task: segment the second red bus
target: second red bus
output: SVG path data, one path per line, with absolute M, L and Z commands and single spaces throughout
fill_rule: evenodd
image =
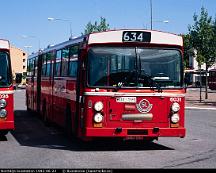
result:
M 9 131 L 14 129 L 14 91 L 12 83 L 12 72 L 11 68 L 10 49 L 10 45 L 8 40 L 4 40 L 0 39 L 0 136 L 3 136 L 7 134 L 8 132 Z

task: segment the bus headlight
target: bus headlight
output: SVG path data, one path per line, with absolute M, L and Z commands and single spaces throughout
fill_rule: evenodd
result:
M 99 112 L 100 111 L 103 109 L 103 104 L 100 100 L 99 102 L 96 102 L 94 106 L 94 109 Z
M 7 111 L 5 109 L 1 109 L 0 112 L 0 118 L 5 118 L 7 115 Z
M 173 123 L 175 124 L 178 123 L 180 119 L 179 114 L 173 114 L 171 117 L 172 124 Z
M 103 119 L 103 118 L 102 114 L 98 113 L 96 115 L 95 113 L 94 120 L 96 123 L 101 123 Z
M 178 112 L 180 109 L 180 105 L 179 104 L 175 102 L 175 103 L 172 104 L 171 108 L 173 112 Z
M 1 99 L 0 102 L 0 108 L 5 108 L 7 105 L 7 103 L 5 99 Z

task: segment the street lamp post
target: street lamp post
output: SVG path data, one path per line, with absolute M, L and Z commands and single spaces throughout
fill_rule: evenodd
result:
M 158 22 L 159 24 L 159 22 L 167 24 L 168 22 L 169 24 L 169 20 L 153 20 L 155 21 L 151 21 L 151 31 L 153 28 L 152 27 L 152 23 L 154 23 Z M 148 25 L 147 23 L 146 28 Z
M 39 40 L 38 41 L 38 48 L 40 51 L 40 39 L 38 37 L 30 35 L 21 35 L 22 38 L 26 39 L 30 38 Z
M 153 21 L 153 9 L 152 0 L 150 0 L 150 28 L 152 31 L 153 27 L 153 23 L 156 22 L 169 23 L 169 21 L 168 20 L 158 21 Z
M 151 31 L 153 27 L 153 17 L 152 4 L 152 0 L 150 0 L 150 11 L 151 25 Z
M 72 38 L 72 29 L 71 20 L 58 18 L 48 17 L 48 19 L 47 17 L 48 21 L 62 21 L 69 22 L 70 26 L 70 38 Z
M 27 52 L 29 56 L 29 49 L 33 47 L 31 45 L 27 45 L 23 47 L 27 49 Z

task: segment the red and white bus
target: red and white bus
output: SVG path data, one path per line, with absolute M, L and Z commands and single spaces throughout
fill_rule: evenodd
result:
M 184 137 L 186 130 L 184 126 L 185 102 L 185 91 L 183 83 L 183 42 L 182 37 L 173 34 L 156 31 L 146 30 L 114 30 L 105 32 L 93 33 L 55 45 L 37 53 L 33 54 L 28 57 L 28 71 L 26 97 L 27 108 L 37 112 L 42 116 L 44 120 L 54 122 L 63 127 L 68 134 L 74 134 L 80 138 L 87 140 L 99 137 L 112 137 L 128 139 L 141 139 L 152 140 L 161 137 Z
M 0 136 L 6 135 L 8 132 L 9 131 L 14 129 L 14 91 L 12 83 L 12 74 L 10 56 L 10 46 L 9 41 L 0 39 Z
M 209 88 L 209 89 L 214 90 L 216 90 L 216 69 L 213 69 L 209 70 L 208 84 Z

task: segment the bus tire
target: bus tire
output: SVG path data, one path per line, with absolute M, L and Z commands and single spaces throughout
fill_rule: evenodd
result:
M 8 131 L 6 130 L 2 131 L 0 131 L 0 137 L 6 136 L 8 133 Z
M 64 128 L 66 136 L 70 139 L 72 139 L 73 134 L 72 131 L 72 123 L 71 112 L 70 107 L 67 107 L 65 113 L 65 124 Z
M 149 144 L 150 144 L 155 140 L 157 140 L 157 138 L 146 138 L 145 140 L 144 138 L 144 143 L 148 145 Z
M 47 115 L 46 102 L 46 101 L 43 102 L 42 111 L 42 118 L 45 125 L 48 126 L 50 125 Z
M 31 111 L 29 107 L 29 97 L 27 93 L 26 95 L 26 103 L 27 111 L 30 112 Z

